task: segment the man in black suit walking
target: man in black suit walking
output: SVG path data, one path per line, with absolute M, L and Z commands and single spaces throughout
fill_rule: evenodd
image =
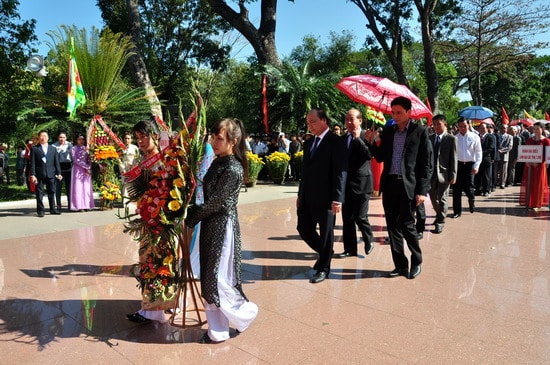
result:
M 47 131 L 41 130 L 38 135 L 39 139 L 39 144 L 31 149 L 30 164 L 30 181 L 36 185 L 37 214 L 39 218 L 44 216 L 44 203 L 43 205 L 44 186 L 46 186 L 49 205 L 50 210 L 50 214 L 57 215 L 61 214 L 55 207 L 54 199 L 56 188 L 56 184 L 55 179 L 61 180 L 62 178 L 59 160 L 57 151 L 55 147 L 48 144 L 49 137 Z
M 307 115 L 306 119 L 309 131 L 316 137 L 308 139 L 304 145 L 303 165 L 297 200 L 297 229 L 301 237 L 319 256 L 313 268 L 317 271 L 310 280 L 311 283 L 319 283 L 328 278 L 333 251 L 335 215 L 340 212 L 343 203 L 346 178 L 346 147 L 341 138 L 330 131 L 328 118 L 323 109 L 312 109 Z M 319 233 L 316 231 L 319 225 Z
M 381 188 L 387 228 L 389 233 L 392 256 L 395 268 L 389 273 L 388 277 L 405 276 L 413 279 L 421 273 L 422 255 L 416 230 L 414 213 L 416 206 L 423 203 L 430 188 L 430 180 L 432 173 L 432 148 L 429 138 L 427 129 L 413 122 L 410 118 L 412 104 L 409 98 L 397 97 L 391 102 L 392 114 L 395 124 L 384 128 L 380 137 L 381 141 L 380 145 L 376 145 L 377 132 L 369 130 L 366 137 L 374 157 L 380 162 L 384 162 L 384 167 L 381 177 Z M 405 239 L 411 254 L 411 267 L 409 273 L 408 260 L 404 252 L 404 244 Z
M 434 169 L 431 181 L 431 188 L 429 194 L 432 205 L 436 215 L 434 223 L 435 227 L 431 232 L 437 234 L 442 233 L 448 208 L 448 200 L 450 185 L 455 184 L 457 175 L 457 138 L 447 132 L 447 121 L 445 115 L 439 114 L 432 118 L 435 133 L 429 136 L 432 144 L 434 152 Z
M 345 122 L 347 133 L 342 136 L 344 142 L 347 148 L 348 160 L 347 178 L 344 203 L 342 207 L 343 229 L 343 238 L 344 252 L 334 255 L 335 258 L 343 258 L 351 256 L 357 256 L 357 235 L 356 224 L 361 232 L 365 247 L 365 252 L 367 255 L 371 253 L 374 247 L 373 238 L 373 233 L 368 219 L 368 215 L 370 196 L 373 191 L 372 171 L 370 162 L 372 155 L 364 140 L 364 133 L 361 129 L 362 120 L 362 116 L 360 111 L 356 109 L 350 109 L 346 115 Z
M 477 129 L 480 137 L 482 150 L 482 158 L 478 173 L 475 178 L 476 186 L 476 191 L 483 196 L 487 196 L 491 193 L 492 187 L 492 166 L 495 159 L 496 149 L 496 139 L 494 135 L 488 132 L 487 124 L 483 123 L 480 123 Z

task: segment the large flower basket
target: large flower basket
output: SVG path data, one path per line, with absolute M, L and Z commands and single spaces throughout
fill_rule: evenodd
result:
M 102 209 L 111 209 L 115 201 L 119 201 L 122 198 L 120 188 L 120 179 L 116 170 L 119 163 L 119 159 L 121 150 L 126 149 L 125 145 L 107 125 L 100 116 L 95 116 L 92 120 L 88 129 L 87 137 L 90 154 L 92 161 L 95 165 L 94 171 L 96 172 L 95 183 L 100 192 Z
M 265 164 L 263 160 L 257 155 L 249 151 L 246 154 L 248 162 L 248 175 L 245 181 L 245 185 L 248 187 L 254 187 L 257 181 L 259 173 Z
M 279 152 L 274 152 L 266 157 L 267 165 L 270 176 L 274 183 L 278 184 L 282 184 L 284 181 L 286 173 L 287 172 L 290 159 L 290 157 L 287 153 Z

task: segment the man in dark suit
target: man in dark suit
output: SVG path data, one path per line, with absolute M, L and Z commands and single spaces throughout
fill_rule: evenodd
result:
M 496 143 L 495 137 L 490 133 L 488 131 L 487 125 L 481 122 L 477 128 L 480 137 L 482 150 L 482 158 L 478 173 L 475 178 L 475 184 L 477 193 L 483 196 L 487 196 L 490 194 L 491 190 L 492 165 L 495 159 Z
M 50 214 L 58 215 L 61 214 L 55 207 L 54 199 L 56 188 L 56 184 L 55 179 L 61 180 L 62 178 L 58 154 L 56 148 L 48 143 L 49 137 L 47 131 L 41 130 L 38 136 L 39 140 L 39 144 L 32 147 L 30 159 L 30 181 L 36 185 L 37 214 L 39 218 L 44 216 L 44 203 L 43 205 L 44 186 L 46 186 L 49 205 L 50 210 Z
M 323 109 L 312 109 L 307 115 L 306 119 L 309 131 L 316 137 L 305 141 L 302 173 L 297 200 L 297 229 L 301 237 L 319 256 L 313 268 L 316 272 L 309 282 L 318 283 L 328 278 L 333 251 L 335 215 L 340 212 L 344 198 L 347 165 L 346 156 L 346 147 L 341 138 L 330 131 L 328 118 Z M 319 225 L 319 234 L 316 230 Z
M 438 234 L 442 232 L 444 226 L 448 208 L 448 198 L 450 185 L 456 183 L 457 169 L 457 140 L 455 136 L 447 133 L 447 121 L 444 115 L 440 114 L 433 117 L 433 126 L 435 133 L 430 136 L 430 142 L 432 143 L 434 154 L 434 169 L 431 181 L 431 186 L 429 194 L 432 205 L 436 215 L 434 223 L 435 227 L 431 232 Z
M 407 276 L 412 280 L 421 273 L 422 255 L 415 225 L 415 207 L 423 203 L 430 188 L 430 181 L 432 173 L 432 148 L 429 138 L 427 129 L 413 122 L 410 118 L 412 104 L 409 98 L 398 97 L 391 101 L 392 114 L 395 124 L 384 128 L 380 137 L 380 145 L 376 144 L 377 135 L 376 131 L 368 130 L 366 137 L 374 157 L 380 162 L 384 162 L 384 167 L 381 178 L 381 188 L 387 228 L 389 233 L 392 256 L 395 268 L 389 273 L 388 277 Z M 409 273 L 408 260 L 404 252 L 404 238 L 411 253 L 411 267 Z
M 368 215 L 370 196 L 373 191 L 373 184 L 371 166 L 370 161 L 372 157 L 369 149 L 364 140 L 364 133 L 361 129 L 362 120 L 362 116 L 360 111 L 356 109 L 350 109 L 346 115 L 345 120 L 346 132 L 342 137 L 347 149 L 348 160 L 347 178 L 344 203 L 342 207 L 343 231 L 343 240 L 344 252 L 333 255 L 337 258 L 343 258 L 351 256 L 357 256 L 357 233 L 356 224 L 361 232 L 365 247 L 365 252 L 367 255 L 371 253 L 374 247 L 372 230 L 368 219 Z

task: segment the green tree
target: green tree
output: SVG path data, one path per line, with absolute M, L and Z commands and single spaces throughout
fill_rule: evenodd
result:
M 228 28 L 227 24 L 216 16 L 203 0 L 98 0 L 97 2 L 107 26 L 116 32 L 121 32 L 126 35 L 131 35 L 136 47 L 134 53 L 139 54 L 143 61 L 142 65 L 139 59 L 131 58 L 132 72 L 137 85 L 142 86 L 146 83 L 142 80 L 147 74 L 162 100 L 169 104 L 178 104 L 181 96 L 187 96 L 187 92 L 192 89 L 192 81 L 199 69 L 204 67 L 222 71 L 227 65 L 230 46 L 223 43 L 219 38 L 219 34 L 225 32 Z
M 40 82 L 32 73 L 25 70 L 26 58 L 34 51 L 33 46 L 37 39 L 34 33 L 36 21 L 34 19 L 22 21 L 18 12 L 19 0 L 3 0 L 0 5 L 0 140 L 12 144 L 21 142 L 28 138 L 30 131 L 27 125 L 20 125 L 17 121 L 17 116 L 21 110 L 26 109 L 23 101 L 27 99 L 40 89 Z
M 238 12 L 228 5 L 228 2 L 223 0 L 206 0 L 214 11 L 245 37 L 254 49 L 258 61 L 261 65 L 270 64 L 276 66 L 281 66 L 281 61 L 277 52 L 275 39 L 276 21 L 276 14 L 277 0 L 261 0 L 261 17 L 259 26 L 257 27 L 249 20 L 249 9 L 244 5 L 248 2 L 254 2 L 257 0 L 238 0 Z
M 550 5 L 535 6 L 533 1 L 527 0 L 518 0 L 514 2 L 505 2 L 498 0 L 465 0 L 463 15 L 454 21 L 455 31 L 449 34 L 447 41 L 442 44 L 451 61 L 456 65 L 459 72 L 458 77 L 464 80 L 475 105 L 484 105 L 485 91 L 483 87 L 483 76 L 492 72 L 499 74 L 505 71 L 508 66 L 516 63 L 539 48 L 547 46 L 549 42 L 535 42 L 535 35 L 539 33 L 541 29 L 545 29 L 549 26 Z
M 109 118 L 115 124 L 119 123 L 130 125 L 134 123 L 136 119 L 150 115 L 150 108 L 145 96 L 143 89 L 131 87 L 121 78 L 121 72 L 126 62 L 130 56 L 133 45 L 129 37 L 104 29 L 101 34 L 98 29 L 94 28 L 89 32 L 85 29 L 79 29 L 75 27 L 61 26 L 58 30 L 47 33 L 51 39 L 50 47 L 52 48 L 50 63 L 57 65 L 51 76 L 51 81 L 54 85 L 45 99 L 45 103 L 50 102 L 49 107 L 64 110 L 66 105 L 66 81 L 71 38 L 74 39 L 75 56 L 86 96 L 86 104 L 76 111 L 81 121 L 77 121 L 76 125 L 83 125 L 95 115 L 101 115 Z
M 281 67 L 266 65 L 265 67 L 269 82 L 273 91 L 270 103 L 270 125 L 272 130 L 277 131 L 283 130 L 288 131 L 296 131 L 300 129 L 307 129 L 304 121 L 308 111 L 314 107 L 321 107 L 334 117 L 340 116 L 343 105 L 349 104 L 347 97 L 333 86 L 341 78 L 334 74 L 315 75 L 309 72 L 309 64 L 307 63 L 300 69 L 284 61 Z

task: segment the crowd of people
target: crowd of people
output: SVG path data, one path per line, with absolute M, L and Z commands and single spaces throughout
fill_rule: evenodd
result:
M 49 212 L 52 215 L 61 215 L 63 208 L 62 195 L 66 196 L 67 203 L 66 207 L 67 211 L 80 212 L 92 211 L 95 207 L 92 177 L 92 159 L 86 142 L 86 136 L 82 133 L 76 133 L 74 142 L 70 142 L 65 131 L 57 133 L 57 141 L 51 144 L 48 131 L 40 130 L 35 138 L 28 140 L 25 145 L 17 147 L 15 168 L 16 172 L 16 184 L 23 187 L 26 183 L 29 192 L 35 194 L 37 217 L 44 217 L 46 211 L 43 201 L 44 195 L 47 195 Z M 121 175 L 137 164 L 140 157 L 139 149 L 132 142 L 132 136 L 129 132 L 125 137 L 125 143 L 127 147 L 121 154 L 119 169 Z M 9 156 L 3 147 L 0 151 L 1 166 L 5 164 L 1 175 L 5 175 L 7 184 L 10 184 L 9 170 L 8 166 Z

